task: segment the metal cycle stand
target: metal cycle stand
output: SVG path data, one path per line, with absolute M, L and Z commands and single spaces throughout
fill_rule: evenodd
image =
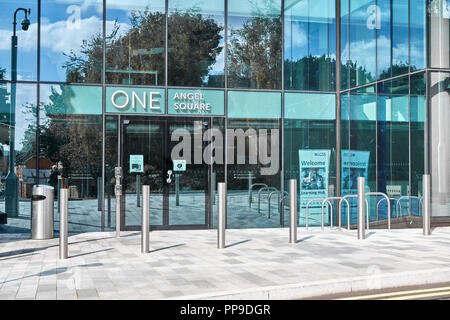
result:
M 422 188 L 423 186 L 423 213 L 422 211 L 423 217 L 423 236 L 427 236 L 431 235 L 431 229 L 430 231 L 431 225 L 431 188 L 430 175 L 428 174 L 424 174 L 422 180 L 423 178 Z
M 249 204 L 249 208 L 251 208 L 252 200 L 252 198 L 253 188 L 259 186 L 263 187 L 267 187 L 267 184 L 259 183 L 255 183 L 250 186 L 248 197 L 250 198 L 248 200 Z
M 148 185 L 143 185 L 142 188 L 142 213 L 141 240 L 141 253 L 149 253 L 149 228 L 150 220 L 149 222 L 150 206 L 150 186 Z
M 297 242 L 297 180 L 295 179 L 290 179 L 289 182 L 289 194 L 290 216 L 290 226 L 289 239 L 289 243 L 294 244 Z
M 69 197 L 68 189 L 60 189 L 59 193 L 60 199 L 58 199 L 60 211 L 60 228 L 59 232 L 60 236 L 59 243 L 59 259 L 68 259 L 68 195 Z
M 364 196 L 381 196 L 385 198 L 387 202 L 388 210 L 388 230 L 392 229 L 391 228 L 391 205 L 389 199 L 389 198 L 385 193 L 379 192 L 368 192 L 364 194 L 366 195 Z M 378 207 L 380 200 L 377 204 Z
M 305 224 L 306 230 L 308 230 L 309 220 L 309 210 L 308 212 L 309 207 L 312 202 L 321 202 L 324 200 L 322 199 L 312 199 L 310 200 L 309 200 L 306 206 L 306 220 Z
M 226 213 L 226 183 L 222 182 L 218 184 L 218 210 L 217 241 L 217 246 L 220 250 L 221 249 L 225 248 L 225 237 L 226 219 L 225 221 Z

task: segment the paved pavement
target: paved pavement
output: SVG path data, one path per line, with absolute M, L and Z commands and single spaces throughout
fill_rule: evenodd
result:
M 112 232 L 96 232 L 71 235 L 69 239 L 69 260 L 58 260 L 58 239 L 44 240 L 29 240 L 29 234 L 0 234 L 0 299 L 271 299 L 292 299 L 355 291 L 364 291 L 390 287 L 446 282 L 450 281 L 450 228 L 440 228 L 433 230 L 432 236 L 424 237 L 420 229 L 371 230 L 366 240 L 356 240 L 356 231 L 336 230 L 314 228 L 307 231 L 299 227 L 299 241 L 295 244 L 288 244 L 288 229 L 275 228 L 271 229 L 249 229 L 227 230 L 226 236 L 227 248 L 216 249 L 216 230 L 152 231 L 150 237 L 151 253 L 140 254 L 140 232 L 123 232 L 121 238 L 115 238 Z

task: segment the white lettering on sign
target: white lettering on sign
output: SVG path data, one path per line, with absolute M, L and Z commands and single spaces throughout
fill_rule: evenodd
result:
M 211 104 L 206 102 L 204 97 L 202 93 L 196 92 L 195 93 L 191 92 L 176 92 L 173 97 L 174 100 L 180 100 L 183 102 L 175 102 L 173 106 L 175 110 L 195 112 L 211 112 Z
M 111 101 L 115 108 L 116 107 L 118 109 L 122 109 L 127 107 L 129 102 L 129 97 L 127 93 L 125 91 L 121 90 L 118 90 L 114 92 L 111 97 Z M 122 105 L 120 105 L 116 104 L 115 99 L 118 94 L 121 94 L 125 96 L 126 98 L 125 103 Z
M 144 91 L 141 96 L 134 91 L 132 91 L 131 96 L 131 106 L 134 111 L 136 109 L 136 105 L 140 105 L 144 110 L 147 110 L 147 102 L 148 100 L 149 109 L 154 110 L 160 110 L 161 107 L 153 104 L 159 101 L 158 99 L 153 97 L 161 94 L 158 92 L 149 92 L 147 101 L 147 93 Z M 123 90 L 116 90 L 111 96 L 111 102 L 115 108 L 120 109 L 124 109 L 128 107 L 130 102 L 130 98 L 128 93 Z M 123 95 L 125 97 L 125 101 L 121 104 L 117 104 L 117 96 Z

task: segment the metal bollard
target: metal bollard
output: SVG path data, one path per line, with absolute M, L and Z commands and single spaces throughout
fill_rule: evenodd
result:
M 122 168 L 120 167 L 115 167 L 115 175 L 116 183 L 115 187 L 116 205 L 116 237 L 120 237 L 120 217 L 121 203 L 120 198 L 122 194 L 122 187 L 120 183 L 120 179 L 122 178 Z
M 142 188 L 142 198 L 143 196 L 142 205 L 142 212 L 141 245 L 141 253 L 149 253 L 149 227 L 150 221 L 149 223 L 150 205 L 150 186 L 148 185 L 143 185 Z
M 290 179 L 289 182 L 289 192 L 290 214 L 290 226 L 289 243 L 296 243 L 297 241 L 297 180 L 295 179 Z
M 358 221 L 358 239 L 365 239 L 365 205 L 366 207 L 365 198 L 365 178 L 363 177 L 358 177 L 357 184 L 357 199 Z
M 60 199 L 58 199 L 60 206 L 60 228 L 59 232 L 60 236 L 59 243 L 59 259 L 68 259 L 68 194 L 69 189 L 60 189 Z
M 136 187 L 137 203 L 137 207 L 140 207 L 141 204 L 139 203 L 141 202 L 140 197 L 141 181 L 141 177 L 138 173 L 136 176 Z
M 424 176 L 423 174 L 423 235 L 427 236 L 432 234 L 431 233 L 430 227 L 431 223 L 431 191 L 430 176 L 429 174 L 425 174 Z
M 226 223 L 225 219 L 226 215 L 226 183 L 221 182 L 223 183 L 218 183 L 218 226 L 217 224 L 218 231 L 217 246 L 220 250 L 221 249 L 225 248 L 225 233 Z
M 175 174 L 175 186 L 176 202 L 176 206 L 179 206 L 179 174 Z

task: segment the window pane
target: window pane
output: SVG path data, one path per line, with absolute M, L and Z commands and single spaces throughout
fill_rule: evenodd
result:
M 368 86 L 351 92 L 349 98 L 350 109 L 342 108 L 342 117 L 349 120 L 348 123 L 349 130 L 348 149 L 342 149 L 341 153 L 342 165 L 341 181 L 342 195 L 357 194 L 357 177 L 365 177 L 366 191 L 376 191 L 376 98 L 374 86 Z M 357 219 L 356 201 L 353 198 L 349 200 L 351 208 L 351 224 L 356 223 Z M 375 207 L 370 207 L 370 212 L 375 212 Z
M 379 12 L 376 8 L 375 0 L 352 0 L 350 3 L 350 55 L 350 85 L 353 87 L 374 81 L 376 73 L 376 45 L 375 32 L 380 23 Z
M 378 170 L 377 174 L 378 184 L 378 191 L 386 194 L 395 201 L 391 202 L 392 214 L 393 217 L 409 215 L 409 198 L 407 197 L 410 193 L 409 178 L 409 102 L 408 93 L 409 81 L 407 75 L 406 77 L 391 81 L 382 82 L 378 84 L 377 131 L 377 152 Z
M 377 48 L 378 78 L 383 79 L 387 78 L 408 72 L 409 57 L 408 36 L 408 0 L 391 1 L 389 0 L 379 0 L 378 5 L 380 9 L 380 27 L 377 31 Z
M 281 70 L 282 66 L 281 55 L 282 34 L 281 13 L 281 0 L 228 0 L 228 51 L 227 55 L 228 63 L 228 86 L 234 88 L 278 89 L 281 88 Z
M 169 5 L 168 32 L 168 81 L 170 86 L 193 86 L 224 87 L 224 1 L 188 0 L 189 1 L 174 0 L 170 0 Z
M 410 56 L 411 71 L 423 69 L 426 67 L 426 5 L 425 1 L 421 0 L 410 0 Z
M 40 166 L 50 174 L 48 180 L 39 183 L 48 184 L 55 188 L 55 200 L 57 200 L 57 194 L 58 186 L 65 185 L 69 190 L 69 232 L 101 231 L 101 203 L 99 199 L 98 187 L 101 183 L 102 173 L 102 116 L 101 87 L 87 86 L 55 85 L 41 85 L 41 98 L 40 143 L 41 151 Z M 57 205 L 55 201 L 55 221 L 59 220 Z M 55 224 L 55 230 L 59 229 L 59 224 Z
M 299 225 L 304 227 L 306 216 L 306 204 L 311 200 L 320 198 L 324 199 L 335 195 L 336 185 L 336 178 L 335 165 L 336 153 L 335 146 L 336 142 L 335 103 L 336 98 L 334 94 L 285 93 L 285 139 L 284 143 L 285 163 L 285 190 L 289 192 L 289 179 L 298 179 L 299 207 Z M 321 207 L 320 202 L 313 202 L 309 208 L 308 215 L 308 226 L 321 225 Z M 286 205 L 284 214 L 285 225 L 289 225 L 289 209 Z M 324 218 L 325 223 L 329 224 L 330 215 L 328 209 Z M 336 220 L 334 215 L 334 226 Z
M 281 123 L 281 93 L 275 92 L 228 92 L 228 104 L 227 149 L 227 195 L 228 199 L 227 228 L 243 228 L 278 227 L 282 224 L 280 207 L 278 205 L 280 198 L 280 183 L 281 135 L 280 131 Z M 270 111 L 257 114 L 256 109 Z M 269 205 L 269 197 L 272 192 L 271 201 Z M 262 191 L 260 187 L 267 187 Z M 256 108 L 251 108 L 252 104 Z
M 308 90 L 331 91 L 335 90 L 335 1 L 319 0 L 321 1 L 304 0 L 302 1 L 285 1 L 285 8 L 285 89 L 291 89 Z
M 101 0 L 86 1 L 83 5 L 77 0 L 63 2 L 56 0 L 42 2 L 41 17 L 41 81 L 57 81 L 78 82 L 100 83 L 102 71 L 103 43 L 102 23 L 103 5 Z
M 164 85 L 165 81 L 165 69 L 164 65 L 165 57 L 165 0 L 160 0 L 152 1 L 148 0 L 134 1 L 126 0 L 128 1 L 107 1 L 106 10 L 106 82 L 112 84 Z
M 17 12 L 16 17 L 17 27 L 16 25 L 17 47 L 17 80 L 37 80 L 37 68 L 36 64 L 37 56 L 37 0 L 25 0 L 19 2 L 15 0 L 2 0 L 0 14 L 0 80 L 11 80 L 11 53 L 11 44 L 13 32 L 13 23 L 15 10 L 19 8 L 31 9 L 30 14 L 27 14 L 30 24 L 27 31 L 22 30 L 22 22 L 25 17 L 24 11 Z
M 32 186 L 36 183 L 35 133 L 36 129 L 36 85 L 26 84 L 8 84 L 0 83 L 0 222 L 0 232 L 28 233 L 30 226 L 30 216 L 31 212 L 30 203 Z M 45 174 L 41 171 L 40 175 Z

